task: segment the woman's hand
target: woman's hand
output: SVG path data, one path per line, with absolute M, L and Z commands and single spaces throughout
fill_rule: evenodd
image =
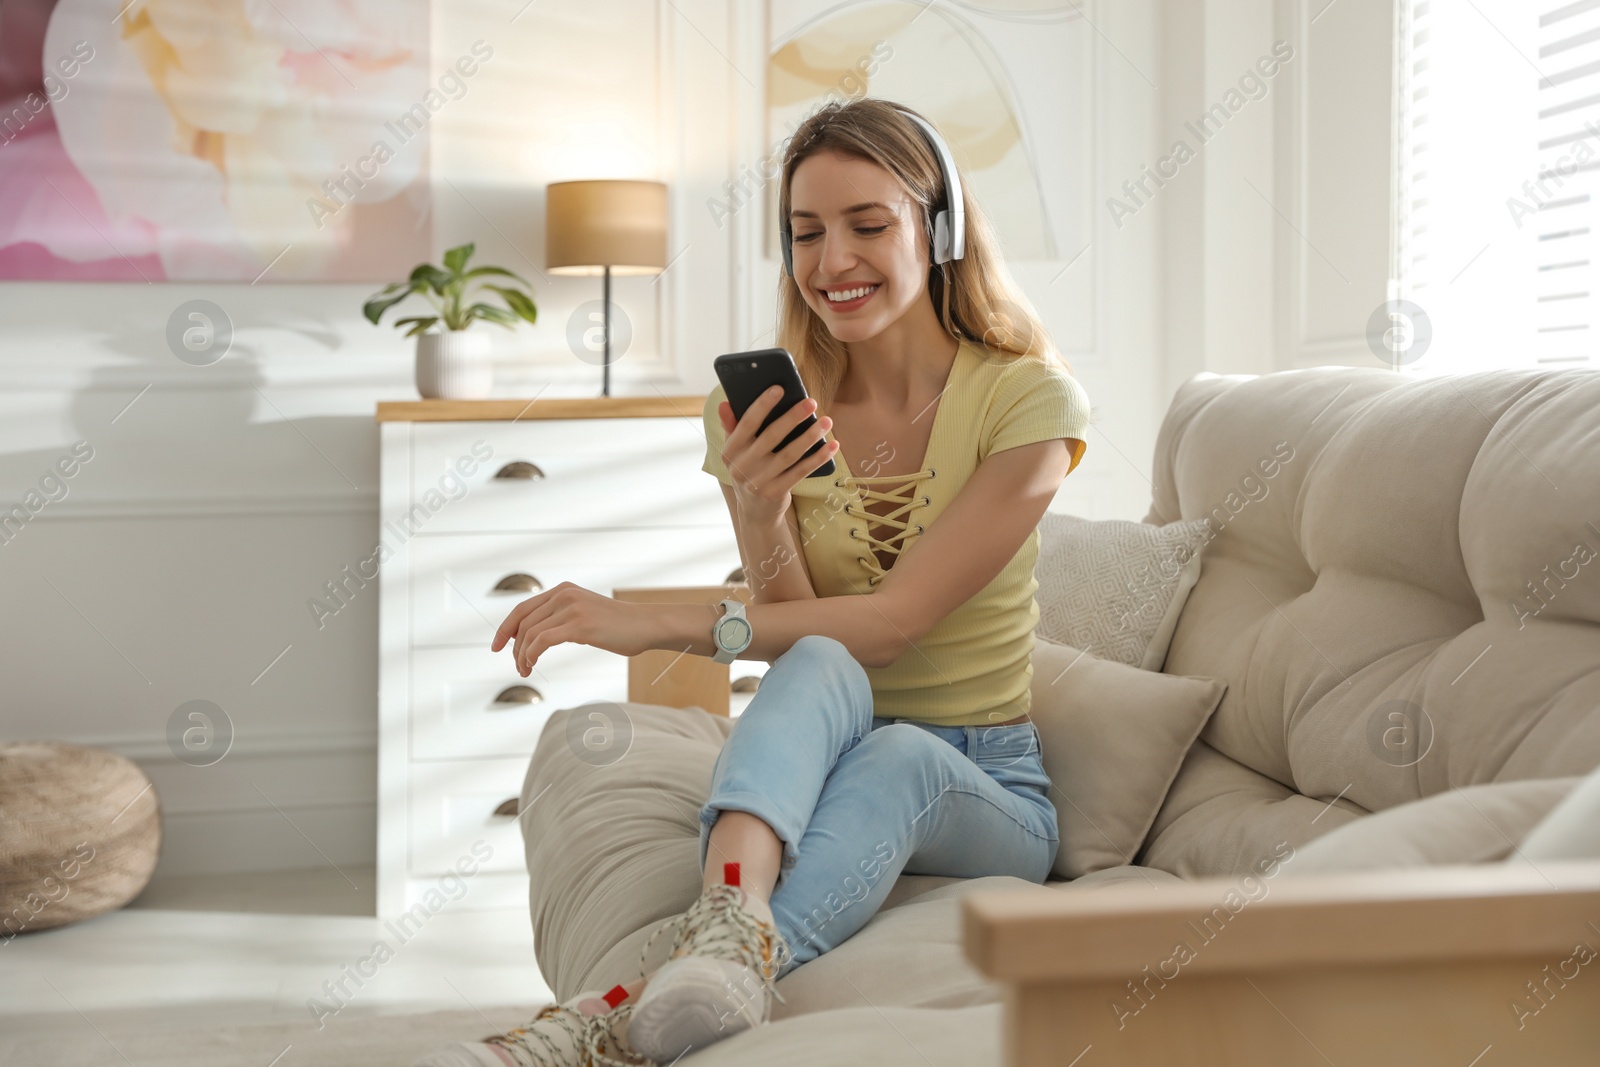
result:
M 619 601 L 566 581 L 553 588 L 517 604 L 497 630 L 490 651 L 498 651 L 514 637 L 514 662 L 520 676 L 528 677 L 540 656 L 554 645 L 569 642 L 596 647 L 628 657 L 651 649 L 658 630 L 650 610 L 653 605 Z
M 778 452 L 772 452 L 789 433 L 817 409 L 817 401 L 810 397 L 793 406 L 757 436 L 755 430 L 783 396 L 782 386 L 774 385 L 761 394 L 737 421 L 727 400 L 719 404 L 718 415 L 727 437 L 720 456 L 730 476 L 740 515 L 758 522 L 783 523 L 791 502 L 791 489 L 838 452 L 837 442 L 826 442 L 812 457 L 801 459 L 805 452 L 822 439 L 832 424 L 829 418 L 819 417 L 816 424 Z

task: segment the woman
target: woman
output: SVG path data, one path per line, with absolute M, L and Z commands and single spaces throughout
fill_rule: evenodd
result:
M 751 590 L 749 657 L 772 665 L 719 755 L 700 820 L 701 898 L 660 932 L 673 940 L 668 962 L 640 980 L 544 1009 L 529 1026 L 475 1045 L 451 1046 L 420 1062 L 429 1067 L 664 1062 L 767 1020 L 773 983 L 793 968 L 844 942 L 873 916 L 901 872 L 966 877 L 1007 874 L 1044 882 L 1059 840 L 1029 703 L 1038 520 L 1083 451 L 1090 406 L 1005 271 L 990 227 L 958 174 L 949 182 L 933 135 L 897 104 L 865 99 L 821 109 L 795 133 L 781 170 L 780 213 L 789 222 L 792 265 L 780 281 L 778 343 L 794 354 L 811 398 L 755 434 L 781 392 L 771 388 L 736 423 L 720 386 L 706 398 L 707 470 L 722 482 Z M 566 583 L 521 603 L 498 629 L 493 650 L 511 641 L 523 676 L 549 647 L 570 640 L 627 655 L 658 648 L 712 655 L 716 606 L 625 604 Z M 934 221 L 954 184 L 966 217 L 963 246 Z M 818 424 L 779 452 L 773 449 L 810 413 Z M 834 475 L 807 477 L 831 457 Z

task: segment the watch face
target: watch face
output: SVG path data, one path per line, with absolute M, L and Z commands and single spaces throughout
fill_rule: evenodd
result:
M 720 643 L 729 648 L 739 648 L 745 645 L 750 639 L 752 632 L 751 628 L 745 620 L 738 618 L 729 618 L 724 621 L 719 631 Z

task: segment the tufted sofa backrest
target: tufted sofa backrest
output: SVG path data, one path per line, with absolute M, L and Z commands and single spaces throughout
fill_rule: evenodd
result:
M 1418 379 L 1381 369 L 1318 368 L 1259 376 L 1198 375 L 1179 387 L 1157 438 L 1150 523 L 1210 517 L 1214 536 L 1203 552 L 1202 574 L 1179 619 L 1163 672 L 1223 677 L 1228 692 L 1185 764 L 1148 839 L 1143 861 L 1188 876 L 1240 871 L 1284 842 L 1301 843 L 1365 813 L 1474 783 L 1585 774 L 1600 763 L 1600 371 L 1504 371 Z

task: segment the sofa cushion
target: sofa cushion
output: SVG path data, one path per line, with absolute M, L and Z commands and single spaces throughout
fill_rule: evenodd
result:
M 714 759 L 735 720 L 694 709 L 682 710 L 646 704 L 597 702 L 555 711 L 546 723 L 526 774 L 519 808 L 525 845 L 535 952 L 542 974 L 559 1001 L 594 986 L 597 964 L 622 941 L 636 935 L 628 972 L 619 962 L 600 987 L 637 977 L 638 947 L 656 926 L 686 909 L 700 892 L 696 812 L 708 794 Z M 571 722 L 602 714 L 630 738 L 623 754 L 596 758 L 582 744 L 583 728 Z
M 1447 791 L 1347 823 L 1298 850 L 1284 870 L 1295 876 L 1337 872 L 1500 861 L 1513 854 L 1516 844 L 1582 780 L 1574 777 L 1485 784 Z
M 1522 838 L 1511 859 L 1515 862 L 1534 864 L 1548 860 L 1583 860 L 1600 859 L 1600 765 L 1582 780 Z
M 881 1005 L 881 990 L 856 980 L 854 984 L 844 983 L 843 993 L 855 999 L 852 1007 L 779 1019 L 697 1051 L 682 1062 L 699 1067 L 814 1067 L 825 1064 L 903 1065 L 907 1067 L 1001 1067 L 1002 1005 L 997 1001 L 969 1007 L 905 1008 Z
M 319 1024 L 305 1011 L 284 1012 L 279 1022 L 218 1026 L 215 1011 L 200 1013 L 208 1026 L 177 1030 L 170 1021 L 118 1021 L 111 1033 L 120 1057 L 107 1049 L 107 1038 L 90 1025 L 60 1026 L 43 1037 L 33 1028 L 0 1030 L 0 1064 L 60 1067 L 103 1067 L 130 1063 L 145 1067 L 269 1067 L 372 1067 L 400 1067 L 441 1046 L 526 1024 L 542 1004 L 497 1005 L 478 1002 L 469 1010 L 418 1013 L 341 1011 Z M 683 1067 L 819 1067 L 836 1064 L 902 1065 L 906 1067 L 1000 1067 L 1002 1006 L 997 1002 L 966 1008 L 877 1007 L 878 991 L 862 985 L 853 1007 L 774 1022 L 697 1051 L 678 1061 Z M 98 1026 L 106 1025 L 102 1011 L 93 1018 Z
M 1191 744 L 1218 705 L 1226 686 L 1212 679 L 1176 677 L 1105 660 L 1090 653 L 1040 639 L 1033 654 L 1032 716 L 1040 734 L 1045 770 L 1051 781 L 1050 797 L 1056 809 L 1060 845 L 1051 871 L 1066 880 L 1129 862 L 1140 847 Z
M 715 758 L 736 720 L 690 709 L 635 703 L 596 702 L 554 712 L 544 728 L 523 784 L 520 809 L 530 881 L 530 902 L 536 954 L 541 970 L 557 999 L 639 977 L 641 949 L 652 933 L 693 903 L 700 890 L 697 812 L 708 795 Z M 880 1004 L 985 1003 L 997 996 L 996 989 L 963 961 L 957 943 L 956 898 L 974 889 L 1004 885 L 1041 888 L 1018 878 L 963 879 L 901 875 L 875 919 L 840 948 L 789 973 L 777 987 L 790 1003 L 775 1010 L 809 1011 L 850 1002 L 848 984 L 817 979 L 853 957 L 852 977 L 867 975 L 878 989 L 897 984 L 901 992 L 874 995 Z M 581 743 L 584 721 L 597 710 L 630 739 L 623 754 L 596 760 Z M 909 956 L 934 954 L 916 982 L 889 975 Z M 664 963 L 670 944 L 657 937 L 646 971 Z
M 691 904 L 700 891 L 696 815 L 708 792 L 716 754 L 736 721 L 692 710 L 624 702 L 555 710 L 542 732 L 521 793 L 536 958 L 556 998 L 564 1000 L 585 988 L 603 988 L 638 977 L 641 948 L 655 930 Z M 1004 887 L 1026 892 L 1071 892 L 1174 880 L 1163 872 L 1118 866 L 1075 881 L 1039 885 L 1013 877 L 961 878 L 901 875 L 874 918 L 845 943 L 785 975 L 776 987 L 785 1000 L 773 1004 L 775 1021 L 825 1011 L 849 1031 L 859 1012 L 995 1005 L 1002 991 L 967 962 L 961 947 L 960 899 L 971 892 Z M 597 760 L 577 742 L 584 720 L 598 709 L 631 737 L 621 757 Z M 794 1031 L 776 1026 L 732 1039 L 753 1049 L 781 1048 L 763 1043 Z M 912 1061 L 892 1038 L 879 1036 L 871 1045 L 877 1060 Z M 999 1063 L 998 1031 L 990 1029 L 983 1042 L 956 1047 L 987 1050 L 972 1063 Z M 669 945 L 658 937 L 645 970 L 664 962 Z M 791 1062 L 767 1057 L 727 1062 Z
M 1285 857 L 1345 823 L 1359 819 L 1366 813 L 1342 797 L 1310 798 L 1232 760 L 1200 741 L 1189 752 L 1137 861 L 1185 878 L 1226 877 L 1256 872 L 1262 862 Z
M 1157 438 L 1150 524 L 1208 517 L 1214 530 L 1204 568 L 1177 624 L 1164 671 L 1223 678 L 1229 687 L 1202 736 L 1210 749 L 1284 791 L 1279 800 L 1256 799 L 1257 807 L 1299 809 L 1338 797 L 1356 811 L 1377 811 L 1453 789 L 1484 783 L 1582 775 L 1600 762 L 1600 550 L 1600 422 L 1600 372 L 1517 370 L 1422 378 L 1376 368 L 1319 368 L 1254 377 L 1200 374 L 1179 388 Z M 1203 754 L 1185 765 L 1148 843 L 1147 862 L 1195 861 L 1199 803 L 1234 821 L 1237 862 L 1277 831 L 1241 828 L 1247 810 L 1185 780 L 1216 770 Z M 1220 857 L 1227 834 L 1211 833 L 1210 854 Z M 1295 833 L 1310 830 L 1309 819 L 1294 814 Z
M 1104 868 L 1070 881 L 1048 881 L 1044 884 L 1049 888 L 1076 892 L 1098 889 L 1112 889 L 1127 885 L 1146 885 L 1181 884 L 1182 880 L 1169 872 L 1149 867 L 1133 865 L 1125 865 L 1117 867 Z
M 1049 511 L 1041 518 L 1039 553 L 1035 569 L 1040 617 L 1036 632 L 1040 638 L 1090 651 L 1102 659 L 1159 672 L 1182 608 L 1202 569 L 1200 548 L 1209 538 L 1209 526 L 1203 519 L 1160 526 L 1124 520 L 1091 520 Z

